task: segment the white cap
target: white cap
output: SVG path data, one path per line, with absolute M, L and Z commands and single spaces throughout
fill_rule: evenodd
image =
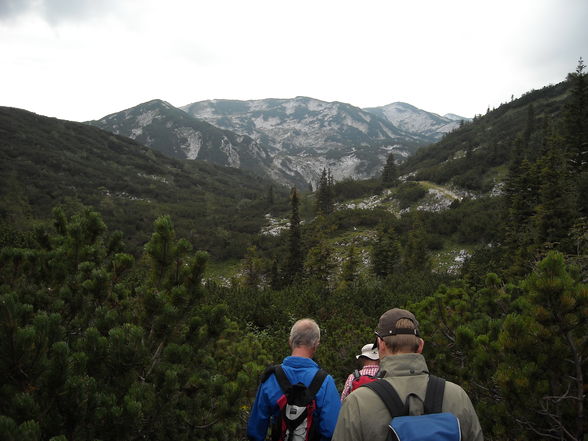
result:
M 368 343 L 370 344 L 367 344 L 362 347 L 361 354 L 355 356 L 358 360 L 360 357 L 364 357 L 368 358 L 372 360 L 379 360 L 379 356 L 378 349 L 376 348 L 372 349 L 373 347 L 373 343 Z

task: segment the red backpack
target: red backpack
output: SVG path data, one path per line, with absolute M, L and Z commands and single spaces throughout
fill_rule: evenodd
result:
M 353 373 L 354 378 L 351 383 L 351 392 L 361 386 L 372 382 L 377 379 L 382 378 L 385 376 L 386 371 L 379 371 L 374 375 L 366 375 L 368 374 L 361 375 L 357 369 Z

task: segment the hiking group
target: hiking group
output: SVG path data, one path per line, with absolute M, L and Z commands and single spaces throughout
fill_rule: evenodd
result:
M 299 320 L 292 326 L 289 338 L 291 353 L 280 365 L 270 367 L 263 373 L 247 425 L 247 437 L 251 440 L 262 441 L 266 439 L 269 428 L 271 441 L 310 441 L 319 440 L 350 441 L 407 440 L 450 440 L 483 441 L 483 436 L 476 412 L 467 394 L 459 385 L 429 374 L 426 362 L 422 354 L 424 342 L 419 333 L 418 322 L 412 312 L 395 308 L 387 311 L 380 317 L 375 333 L 376 343 L 365 345 L 356 357 L 363 367 L 348 376 L 340 397 L 332 376 L 328 374 L 312 359 L 320 343 L 320 328 L 314 320 L 307 318 Z

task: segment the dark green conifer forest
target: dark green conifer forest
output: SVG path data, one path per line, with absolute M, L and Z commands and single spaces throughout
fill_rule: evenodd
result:
M 245 425 L 262 370 L 289 354 L 287 339 L 292 322 L 305 316 L 317 319 L 323 335 L 315 360 L 334 377 L 339 388 L 356 366 L 355 353 L 371 339 L 379 316 L 392 306 L 412 309 L 421 324 L 427 362 L 432 373 L 462 385 L 471 397 L 488 440 L 521 441 L 543 439 L 585 441 L 588 434 L 587 398 L 588 368 L 588 98 L 583 61 L 564 83 L 531 93 L 480 116 L 397 167 L 391 155 L 382 176 L 372 180 L 335 182 L 327 169 L 315 194 L 287 191 L 258 180 L 216 202 L 211 188 L 239 178 L 232 172 L 216 180 L 196 180 L 211 170 L 165 161 L 165 172 L 152 163 L 153 175 L 167 173 L 186 193 L 168 193 L 161 181 L 150 179 L 152 203 L 125 200 L 142 219 L 128 226 L 133 209 L 101 198 L 85 201 L 60 184 L 72 199 L 53 204 L 38 185 L 30 197 L 19 184 L 18 171 L 2 167 L 3 183 L 13 187 L 0 193 L 0 437 L 1 441 L 245 440 Z M 480 197 L 455 200 L 447 210 L 429 211 L 410 210 L 425 194 L 424 181 L 479 190 Z M 433 256 L 450 241 L 471 251 L 458 271 L 442 271 Z M 401 216 L 379 207 L 361 210 L 344 205 L 349 199 L 396 194 Z M 260 236 L 255 214 L 268 212 L 288 218 L 288 225 L 279 236 Z M 230 258 L 240 260 L 241 274 L 225 284 L 207 276 L 210 265 Z M 4 159 L 18 157 L 13 136 L 2 141 Z M 200 189 L 185 214 L 175 197 L 192 197 L 194 188 Z M 62 137 L 80 137 L 77 126 L 61 125 Z M 95 143 L 121 149 L 120 139 L 107 138 Z M 487 191 L 499 181 L 500 194 L 491 196 Z M 141 186 L 128 178 L 125 190 Z M 128 152 L 135 165 L 142 159 Z M 42 202 L 42 209 L 23 202 Z M 38 172 L 51 174 L 49 166 Z

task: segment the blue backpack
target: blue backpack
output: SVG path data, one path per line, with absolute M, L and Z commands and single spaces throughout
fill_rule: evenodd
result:
M 442 412 L 442 407 L 445 384 L 444 379 L 430 375 L 424 403 L 424 415 L 409 416 L 408 399 L 406 403 L 402 402 L 393 386 L 387 380 L 377 380 L 364 385 L 374 391 L 380 397 L 387 407 L 392 418 L 389 424 L 390 429 L 387 440 L 408 441 L 461 441 L 461 434 L 459 420 L 454 414 L 447 412 Z

